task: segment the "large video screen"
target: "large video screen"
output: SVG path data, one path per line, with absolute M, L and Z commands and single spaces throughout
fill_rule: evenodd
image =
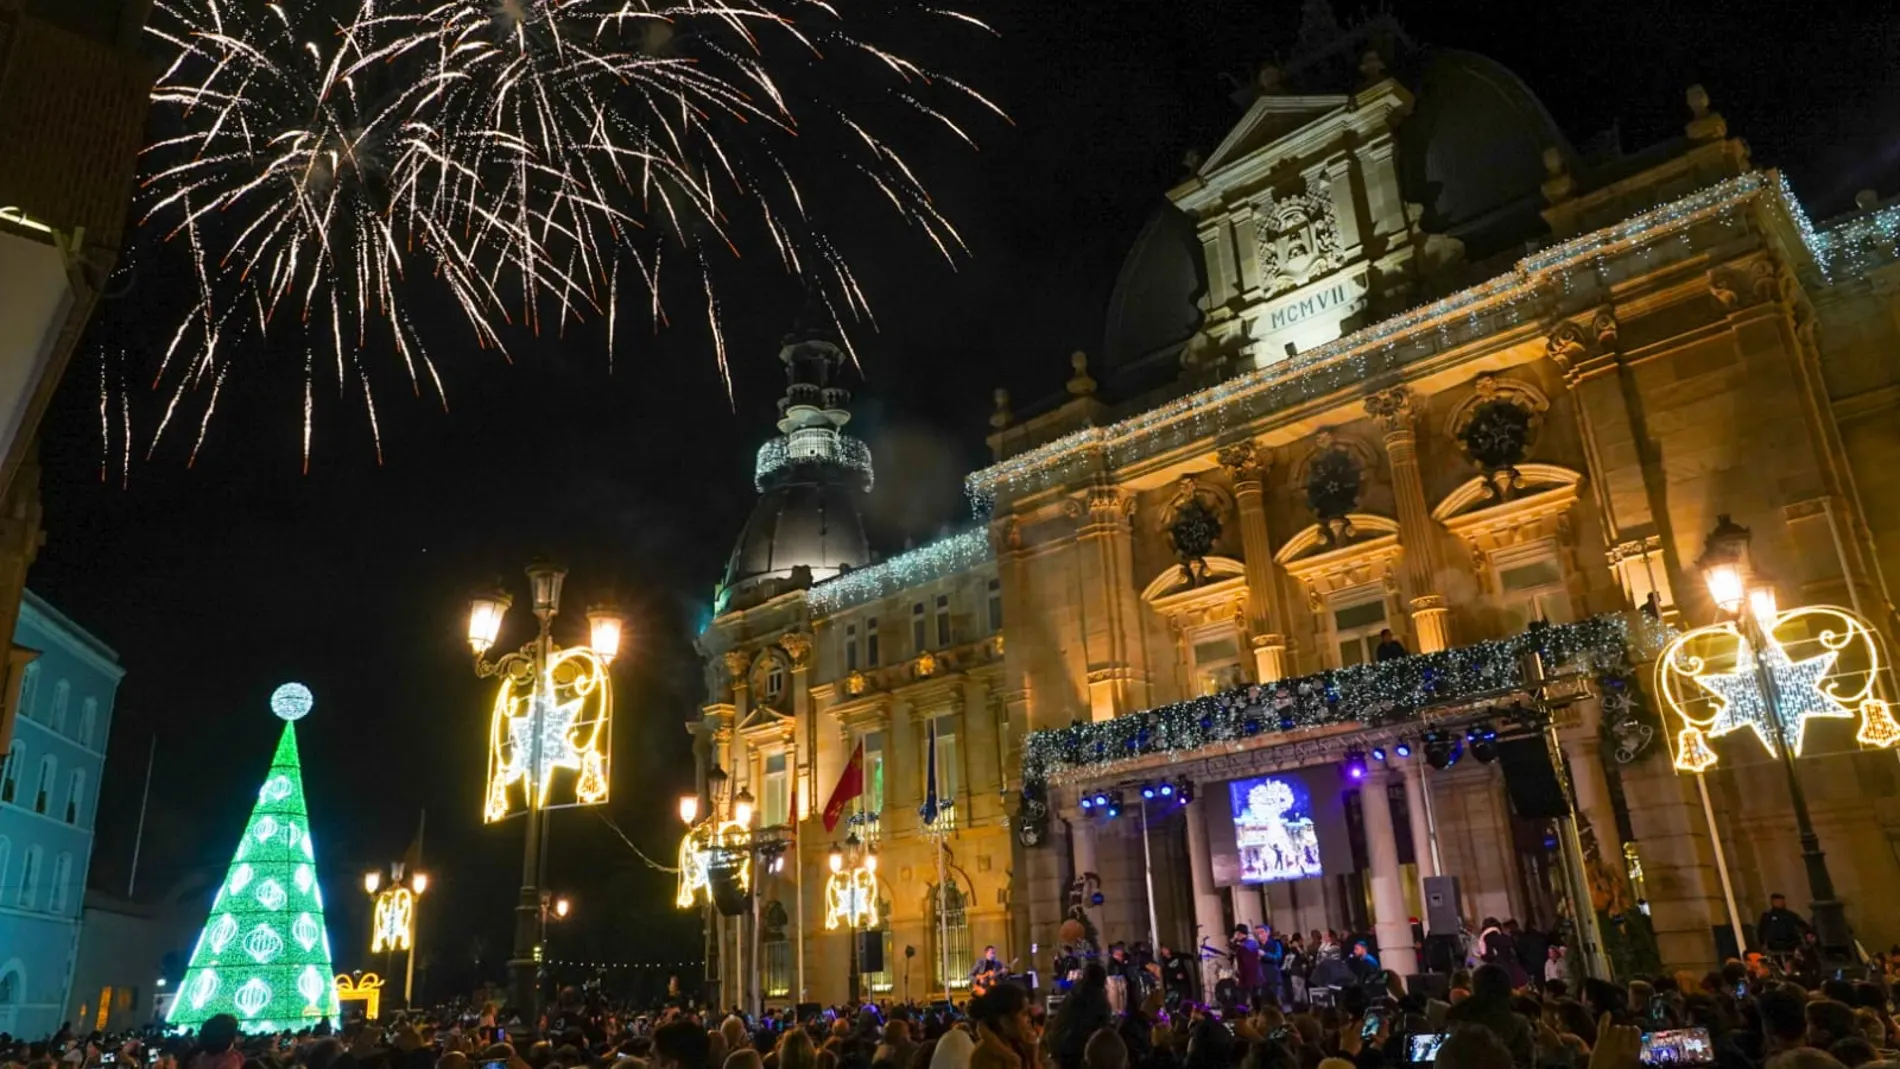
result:
M 1235 781 L 1229 784 L 1232 816 L 1240 864 L 1240 880 L 1244 883 L 1262 883 L 1296 880 L 1323 875 L 1318 837 L 1313 815 L 1312 801 L 1306 784 L 1298 777 L 1269 776 Z

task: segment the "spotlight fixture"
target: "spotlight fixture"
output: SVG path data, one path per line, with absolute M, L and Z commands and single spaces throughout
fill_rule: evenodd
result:
M 1085 811 L 1092 809 L 1094 804 L 1092 797 L 1086 795 L 1081 798 L 1080 805 L 1081 809 Z
M 1364 780 L 1367 774 L 1366 757 L 1364 751 L 1355 747 L 1346 752 L 1343 766 L 1346 777 L 1350 780 L 1356 782 Z
M 1098 793 L 1094 797 L 1093 802 L 1096 807 L 1106 807 L 1109 803 L 1109 796 L 1105 793 Z
M 1108 819 L 1115 819 L 1122 813 L 1123 799 L 1121 791 L 1116 791 L 1104 796 L 1098 794 L 1098 805 L 1106 805 Z
M 1442 771 L 1456 763 L 1462 753 L 1463 745 L 1457 736 L 1434 730 L 1426 733 L 1423 740 L 1424 751 L 1427 763 L 1434 769 Z
M 1387 758 L 1387 754 L 1384 748 L 1375 746 L 1371 751 L 1371 759 L 1381 762 L 1385 762 Z
M 1152 784 L 1143 784 L 1139 790 L 1144 800 L 1151 800 L 1158 796 L 1157 788 Z
M 1164 782 L 1159 786 L 1159 795 L 1164 798 L 1168 798 L 1173 797 L 1175 790 L 1174 785 L 1170 783 Z
M 1195 786 L 1192 780 L 1183 779 L 1180 784 L 1178 790 L 1178 796 L 1181 803 L 1186 804 L 1191 803 L 1195 796 Z
M 1493 725 L 1486 723 L 1469 729 L 1466 736 L 1468 747 L 1472 756 L 1481 763 L 1490 763 L 1497 758 L 1496 745 L 1497 733 Z
M 1398 758 L 1409 758 L 1412 754 L 1411 746 L 1406 741 L 1400 741 L 1395 746 L 1394 752 Z

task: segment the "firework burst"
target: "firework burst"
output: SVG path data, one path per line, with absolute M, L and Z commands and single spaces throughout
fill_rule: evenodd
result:
M 952 264 L 967 251 L 912 168 L 853 102 L 876 88 L 900 116 L 925 118 L 969 142 L 952 111 L 1003 114 L 973 90 L 872 43 L 834 5 L 810 0 L 159 0 L 152 30 L 175 54 L 154 95 L 170 131 L 148 149 L 145 225 L 187 252 L 198 298 L 158 360 L 153 380 L 164 400 L 152 447 L 177 420 L 196 424 L 195 458 L 227 378 L 266 332 L 296 330 L 304 347 L 304 461 L 307 469 L 319 391 L 359 392 L 374 435 L 377 418 L 367 353 L 384 349 L 398 357 L 413 391 L 446 401 L 440 372 L 404 309 L 414 285 L 444 287 L 482 347 L 503 350 L 509 329 L 560 330 L 580 319 L 605 320 L 610 357 L 624 298 L 661 325 L 666 319 L 663 279 L 676 279 L 710 320 L 715 356 L 726 375 L 718 276 L 752 247 L 765 248 L 827 306 L 840 327 L 871 319 L 862 289 L 823 224 L 825 202 L 849 193 L 836 176 L 847 175 L 917 229 Z M 913 13 L 986 30 L 969 15 L 915 7 Z

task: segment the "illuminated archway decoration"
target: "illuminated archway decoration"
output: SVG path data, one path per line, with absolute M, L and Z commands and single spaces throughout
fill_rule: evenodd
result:
M 1778 691 L 1779 709 L 1770 709 L 1758 685 L 1756 661 L 1740 628 L 1732 621 L 1690 630 L 1672 641 L 1656 663 L 1657 690 L 1679 723 L 1671 725 L 1674 764 L 1681 771 L 1702 772 L 1720 761 L 1709 741 L 1739 731 L 1750 731 L 1770 756 L 1778 756 L 1774 718 L 1777 714 L 1794 756 L 1802 755 L 1811 719 L 1859 719 L 1856 741 L 1863 748 L 1891 748 L 1900 742 L 1900 724 L 1896 724 L 1890 700 L 1891 688 L 1883 639 L 1865 620 L 1849 610 L 1827 605 L 1791 609 L 1759 622 L 1767 641 L 1759 660 Z
M 373 917 L 372 953 L 411 950 L 415 907 L 415 896 L 408 887 L 398 885 L 385 890 L 375 898 Z
M 678 863 L 680 875 L 675 906 L 685 909 L 711 899 L 710 879 L 713 855 L 720 851 L 729 851 L 739 859 L 736 866 L 737 888 L 742 892 L 750 891 L 750 833 L 746 826 L 732 820 L 715 824 L 709 821 L 688 831 L 681 841 Z
M 855 867 L 830 874 L 825 888 L 826 926 L 829 931 L 842 927 L 857 929 L 875 928 L 878 922 L 877 907 L 877 881 L 875 871 L 867 865 L 861 864 Z
M 576 647 L 551 653 L 545 679 L 536 681 L 531 672 L 505 673 L 499 686 L 491 717 L 491 740 L 483 819 L 490 823 L 528 810 L 600 804 L 608 801 L 612 711 L 611 688 L 606 663 L 590 648 Z M 537 764 L 534 709 L 537 702 L 543 703 Z M 556 790 L 557 771 L 565 774 Z
M 353 979 L 349 974 L 340 974 L 335 977 L 335 987 L 339 1002 L 359 1001 L 364 1003 L 365 1016 L 369 1021 L 380 1017 L 380 996 L 384 981 L 375 973 L 363 973 L 359 979 Z

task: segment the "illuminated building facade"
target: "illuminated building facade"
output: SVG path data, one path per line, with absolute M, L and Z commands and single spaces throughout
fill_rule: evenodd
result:
M 37 433 L 42 416 L 118 261 L 154 72 L 136 54 L 150 0 L 0 0 L 0 325 L 0 467 L 0 633 L 12 633 L 27 573 L 41 540 Z M 27 658 L 16 649 L 0 682 L 8 699 L 0 707 L 0 748 L 10 740 L 17 694 Z
M 122 997 L 128 1009 L 140 997 L 137 989 L 72 990 L 99 793 L 116 691 L 123 674 L 115 652 L 29 591 L 23 601 L 13 640 L 14 648 L 32 654 L 22 671 L 18 703 L 21 710 L 0 775 L 0 1030 L 17 1035 L 50 1035 L 64 1020 L 92 1020 L 106 1000 L 113 1009 Z M 148 987 L 157 962 L 142 963 Z
M 1110 305 L 1102 359 L 1076 359 L 1061 402 L 1019 415 L 999 396 L 991 465 L 967 480 L 987 525 L 884 562 L 828 579 L 791 551 L 769 581 L 734 582 L 702 641 L 710 663 L 707 751 L 759 797 L 777 781 L 800 832 L 806 996 L 840 998 L 847 945 L 822 931 L 822 805 L 858 737 L 880 746 L 893 942 L 931 964 L 929 845 L 915 838 L 922 722 L 948 716 L 959 734 L 959 864 L 969 870 L 972 940 L 1045 971 L 1074 887 L 1106 940 L 1185 946 L 1265 918 L 1283 930 L 1350 929 L 1376 933 L 1388 968 L 1413 968 L 1409 917 L 1425 917 L 1424 877 L 1456 875 L 1463 921 L 1512 917 L 1544 928 L 1567 909 L 1563 857 L 1547 808 L 1563 795 L 1543 742 L 1517 715 L 1536 701 L 1521 656 L 1533 649 L 1575 688 L 1551 699 L 1577 808 L 1589 897 L 1606 914 L 1643 916 L 1662 964 L 1711 966 L 1730 924 L 1696 781 L 1674 769 L 1647 666 L 1666 634 L 1716 619 L 1695 560 L 1721 514 L 1754 530 L 1754 557 L 1787 606 L 1839 604 L 1893 635 L 1889 574 L 1900 568 L 1900 363 L 1900 210 L 1866 194 L 1849 216 L 1813 222 L 1775 172 L 1756 167 L 1699 87 L 1689 89 L 1683 136 L 1638 152 L 1575 148 L 1519 79 L 1481 55 L 1413 46 L 1387 17 L 1340 28 L 1311 4 L 1301 54 L 1263 72 L 1236 127 L 1175 186 L 1130 253 Z M 1900 769 L 1890 753 L 1860 750 L 1852 719 L 1811 722 L 1798 773 L 1850 921 L 1868 947 L 1900 940 Z M 1745 925 L 1777 890 L 1805 910 L 1806 885 L 1783 773 L 1743 732 L 1711 743 L 1723 756 L 1704 779 Z M 1265 775 L 1293 779 L 1260 803 L 1310 794 L 1311 829 L 1296 805 L 1242 820 L 1257 871 L 1319 874 L 1257 883 L 1242 879 L 1228 788 Z M 1619 926 L 1609 956 L 1638 961 L 1647 936 Z M 1171 802 L 1139 800 L 1165 782 Z

